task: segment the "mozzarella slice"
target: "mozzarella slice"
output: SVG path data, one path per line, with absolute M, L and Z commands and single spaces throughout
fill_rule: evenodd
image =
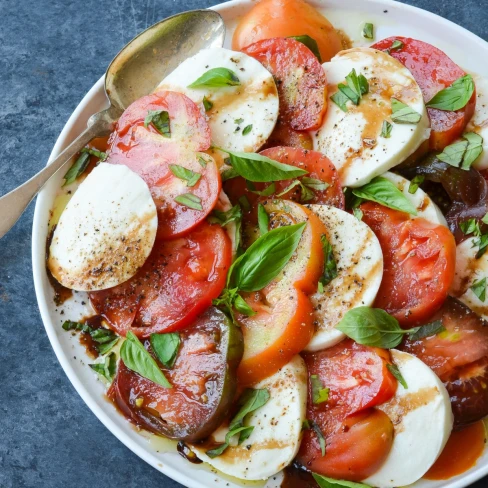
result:
M 338 276 L 325 286 L 322 294 L 318 292 L 310 297 L 315 310 L 314 317 L 316 328 L 313 338 L 306 348 L 307 351 L 316 351 L 330 347 L 341 341 L 346 336 L 335 328 L 346 312 L 355 307 L 372 305 L 380 286 L 383 272 L 383 257 L 381 247 L 376 236 L 368 226 L 343 210 L 323 205 L 309 205 L 308 208 L 314 212 L 321 220 L 327 229 L 327 237 L 332 247 L 337 266 Z
M 212 48 L 202 50 L 194 56 L 187 59 L 163 80 L 158 89 L 163 89 L 182 92 L 202 107 L 202 111 L 206 113 L 202 103 L 205 96 L 214 106 L 206 112 L 211 132 L 213 145 L 234 151 L 245 152 L 255 152 L 264 144 L 272 132 L 278 117 L 279 104 L 278 93 L 272 75 L 255 59 L 243 53 L 221 48 Z M 241 84 L 237 86 L 221 86 L 213 88 L 205 87 L 192 89 L 187 87 L 212 68 L 227 68 L 234 72 Z M 251 125 L 251 129 L 243 130 Z
M 475 77 L 476 95 L 476 106 L 474 114 L 467 126 L 465 132 L 477 132 L 483 139 L 483 151 L 481 154 L 473 164 L 473 167 L 479 170 L 483 170 L 488 169 L 488 78 Z
M 250 418 L 244 424 L 255 427 L 250 436 L 243 444 L 231 446 L 221 455 L 212 459 L 204 453 L 206 449 L 197 444 L 191 445 L 192 450 L 196 453 L 199 458 L 224 473 L 239 478 L 249 480 L 263 480 L 277 473 L 289 464 L 297 454 L 301 439 L 302 424 L 305 419 L 307 396 L 307 371 L 303 359 L 297 355 L 291 361 L 275 374 L 254 386 L 257 389 L 267 389 L 271 397 L 266 404 L 251 414 Z M 227 425 L 219 428 L 213 435 L 213 440 L 218 443 L 223 443 L 228 429 Z
M 60 218 L 53 235 L 48 262 L 49 269 L 58 282 L 70 289 L 86 291 L 101 290 L 115 286 L 130 279 L 144 263 L 151 251 L 155 240 L 158 222 L 156 208 L 147 185 L 138 175 L 125 166 L 101 163 L 84 179 L 67 205 Z
M 431 199 L 421 188 L 418 188 L 414 194 L 410 193 L 408 190 L 410 185 L 410 181 L 396 174 L 389 172 L 382 175 L 382 176 L 395 184 L 397 188 L 401 191 L 417 210 L 417 215 L 411 218 L 421 217 L 437 225 L 442 225 L 447 227 L 447 223 L 442 213 L 435 203 Z
M 459 244 L 456 249 L 456 262 L 455 277 L 450 292 L 451 295 L 456 297 L 468 307 L 483 318 L 488 321 L 488 300 L 483 301 L 475 294 L 471 288 L 475 282 L 488 278 L 488 253 L 484 253 L 479 259 L 475 258 L 480 246 L 474 243 L 477 241 L 478 237 L 471 237 Z
M 355 187 L 368 183 L 372 178 L 381 174 L 402 162 L 416 150 L 430 136 L 429 121 L 420 88 L 409 71 L 398 61 L 386 53 L 369 48 L 359 47 L 340 52 L 329 62 L 323 64 L 327 77 L 329 97 L 337 92 L 339 83 L 345 83 L 345 78 L 355 68 L 357 75 L 363 74 L 369 82 L 369 94 L 363 95 L 357 107 L 348 101 L 346 113 L 330 100 L 323 124 L 319 130 L 313 133 L 314 149 L 324 153 L 334 164 L 341 175 L 341 182 L 344 186 Z M 423 116 L 418 124 L 396 124 L 391 122 L 391 98 L 396 98 Z M 389 139 L 381 136 L 382 125 L 385 120 L 393 124 Z
M 364 481 L 369 485 L 381 488 L 390 488 L 409 485 L 422 477 L 432 465 L 441 453 L 451 433 L 453 422 L 453 418 L 449 396 L 443 384 L 433 371 L 419 359 L 407 353 L 395 350 L 390 350 L 393 360 L 407 384 L 407 390 L 399 384 L 394 397 L 388 402 L 377 407 L 385 412 L 391 419 L 394 427 L 394 438 L 391 450 L 385 462 L 379 470 Z

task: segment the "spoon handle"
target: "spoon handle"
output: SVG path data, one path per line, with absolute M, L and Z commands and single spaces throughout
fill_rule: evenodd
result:
M 0 238 L 2 238 L 13 226 L 39 191 L 52 176 L 64 166 L 84 147 L 95 137 L 105 135 L 109 133 L 113 126 L 113 120 L 110 116 L 109 109 L 94 115 L 90 118 L 87 129 L 83 132 L 48 165 L 27 181 L 15 189 L 0 198 Z

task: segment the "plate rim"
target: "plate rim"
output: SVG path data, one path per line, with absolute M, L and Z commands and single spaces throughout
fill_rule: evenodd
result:
M 147 456 L 147 450 L 132 440 L 126 432 L 116 424 L 110 415 L 98 406 L 93 397 L 77 375 L 67 358 L 68 354 L 64 349 L 56 335 L 55 326 L 49 317 L 48 306 L 42 295 L 44 284 L 45 264 L 43 259 L 45 246 L 43 231 L 47 226 L 47 222 L 42 221 L 42 207 L 45 200 L 50 198 L 49 192 L 44 187 L 39 193 L 36 199 L 32 228 L 31 249 L 32 269 L 35 293 L 38 306 L 43 325 L 57 359 L 63 370 L 78 394 L 91 411 L 110 432 L 131 451 L 144 461 L 173 480 L 189 488 L 206 488 L 203 484 L 192 477 L 187 476 L 183 471 L 157 461 L 154 456 Z M 85 95 L 71 114 L 57 138 L 49 157 L 47 165 L 78 135 L 73 130 L 76 123 L 94 97 L 104 92 L 104 74 L 99 78 Z M 430 11 L 394 0 L 362 0 L 365 11 L 372 5 L 383 6 L 387 8 L 393 5 L 397 8 L 405 10 L 448 25 L 450 29 L 456 30 L 468 36 L 483 49 L 488 49 L 488 42 L 464 27 L 452 21 Z M 462 474 L 448 480 L 444 488 L 465 488 L 488 474 L 488 459 L 484 465 L 476 466 L 473 472 Z M 207 8 L 218 12 L 223 9 L 245 6 L 255 0 L 231 0 Z M 327 0 L 310 0 L 312 4 L 327 6 Z

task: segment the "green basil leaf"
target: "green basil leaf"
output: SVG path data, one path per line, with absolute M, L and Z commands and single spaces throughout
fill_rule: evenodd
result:
M 81 153 L 86 153 L 92 156 L 96 157 L 101 161 L 105 161 L 107 158 L 107 153 L 105 152 L 100 151 L 94 148 L 86 147 L 81 150 Z
M 392 124 L 385 120 L 384 119 L 382 126 L 382 128 L 380 136 L 386 138 L 390 138 L 391 136 L 391 132 L 393 127 Z
M 374 38 L 374 27 L 372 23 L 365 23 L 364 27 L 363 28 L 363 37 L 369 40 L 373 40 Z
M 404 43 L 403 42 L 398 40 L 394 40 L 391 46 L 388 50 L 388 52 L 392 51 L 396 51 L 401 49 L 404 47 Z
M 455 167 L 459 167 L 462 162 L 468 146 L 468 141 L 463 140 L 454 143 L 444 148 L 443 152 L 437 155 L 437 159 Z
M 415 341 L 427 337 L 436 335 L 446 330 L 443 325 L 441 320 L 437 320 L 430 323 L 420 327 L 416 327 L 407 331 L 410 340 Z
M 339 330 L 359 344 L 387 349 L 393 348 L 399 345 L 403 337 L 408 331 L 403 330 L 396 319 L 383 310 L 363 306 L 349 310 L 335 327 Z
M 206 451 L 206 455 L 212 459 L 221 455 L 229 446 L 227 443 L 224 443 L 220 445 L 213 449 Z
M 222 183 L 228 180 L 239 176 L 239 175 L 234 168 L 228 168 L 224 170 L 223 170 L 221 174 Z
M 107 381 L 112 382 L 115 375 L 116 369 L 116 357 L 115 353 L 111 353 L 110 355 L 106 356 L 104 362 L 102 363 L 89 364 L 90 368 L 94 370 L 98 374 L 106 379 Z
M 209 223 L 217 223 L 221 225 L 221 226 L 225 226 L 232 222 L 236 222 L 242 220 L 242 211 L 240 205 L 236 205 L 227 211 L 213 210 L 212 214 L 208 218 Z
M 483 279 L 475 281 L 470 288 L 480 301 L 485 302 L 486 298 L 486 277 L 483 278 Z
M 391 118 L 393 122 L 400 124 L 416 124 L 422 119 L 422 115 L 417 112 L 407 105 L 400 101 L 395 98 L 391 98 L 392 113 Z
M 422 175 L 416 175 L 411 181 L 409 185 L 408 192 L 411 194 L 415 194 L 419 187 L 424 181 L 426 176 Z
M 408 389 L 408 386 L 397 365 L 388 363 L 386 364 L 388 371 L 392 374 L 403 387 L 404 389 Z
M 417 210 L 406 196 L 397 188 L 395 184 L 383 177 L 378 176 L 369 183 L 362 187 L 353 189 L 352 192 L 354 195 L 363 199 L 373 201 L 390 208 L 414 215 L 417 215 Z
M 242 133 L 244 136 L 250 133 L 253 127 L 253 124 L 250 124 L 245 127 L 244 128 L 242 132 Z
M 462 232 L 466 235 L 473 234 L 478 237 L 481 235 L 481 232 L 479 224 L 477 220 L 473 218 L 472 218 L 460 223 L 459 226 Z
M 302 431 L 307 430 L 309 430 L 311 428 L 310 421 L 307 419 L 305 419 L 302 423 Z
M 427 107 L 447 111 L 454 111 L 459 110 L 466 106 L 472 95 L 475 89 L 474 82 L 471 75 L 467 74 L 459 78 L 446 88 L 437 93 L 426 105 Z
M 150 110 L 144 121 L 144 126 L 147 127 L 151 123 L 158 131 L 162 135 L 167 138 L 171 137 L 169 112 L 161 110 L 159 111 L 152 111 Z
M 240 295 L 236 294 L 233 303 L 234 308 L 239 312 L 247 316 L 252 316 L 256 314 L 256 313 L 247 303 Z
M 234 123 L 238 125 L 242 124 L 243 121 L 244 123 L 244 119 L 242 118 L 238 118 L 240 119 L 236 119 L 235 118 Z
M 226 68 L 221 67 L 219 68 L 213 68 L 204 73 L 204 74 L 188 86 L 188 88 L 201 88 L 205 87 L 214 88 L 229 86 L 236 86 L 240 85 L 239 79 L 235 73 L 231 70 Z
M 326 236 L 322 233 L 321 238 L 322 248 L 324 256 L 324 265 L 323 272 L 320 278 L 319 277 L 319 282 L 324 286 L 330 283 L 333 279 L 337 277 L 338 273 L 337 268 L 337 264 L 335 260 L 333 252 L 332 247 Z
M 102 328 L 98 328 L 100 329 L 95 329 L 89 333 L 94 341 L 101 344 L 111 341 L 115 336 L 114 332 L 108 329 Z
M 312 393 L 312 399 L 314 404 L 319 404 L 327 401 L 329 396 L 329 388 L 324 387 L 320 379 L 317 375 L 311 375 L 310 378 Z
M 189 193 L 184 193 L 186 194 L 181 194 L 174 198 L 175 201 L 189 208 L 202 211 L 204 209 L 203 208 L 201 204 L 201 199 L 197 196 L 193 194 Z
M 362 220 L 363 214 L 362 210 L 356 207 L 352 209 L 353 215 L 360 221 Z
M 238 427 L 241 427 L 245 417 L 263 406 L 267 403 L 270 398 L 270 395 L 267 389 L 252 389 L 248 388 L 242 394 L 238 401 L 240 408 L 236 415 L 234 416 L 229 425 L 230 432 Z
M 463 138 L 468 141 L 468 145 L 464 156 L 462 165 L 462 169 L 468 170 L 475 161 L 476 161 L 483 151 L 483 138 L 478 134 L 474 132 L 469 132 L 464 134 L 463 133 Z
M 477 259 L 481 258 L 486 251 L 488 247 L 488 234 L 483 234 L 477 239 L 473 242 L 473 247 L 474 247 L 478 246 L 479 248 L 477 252 L 475 257 Z
M 90 161 L 90 156 L 87 152 L 82 152 L 64 176 L 65 181 L 63 185 L 64 186 L 68 185 L 72 183 L 80 176 L 84 173 L 88 166 Z
M 488 211 L 481 220 L 484 223 L 488 225 Z
M 134 371 L 143 377 L 166 388 L 172 388 L 172 385 L 168 381 L 154 359 L 135 335 L 129 330 L 120 351 L 121 357 L 124 363 L 130 370 Z
M 320 428 L 317 424 L 317 423 L 309 419 L 309 423 L 312 430 L 313 430 L 317 437 L 321 450 L 322 457 L 325 456 L 326 452 L 326 441 L 321 429 Z
M 359 105 L 360 99 L 361 99 L 361 95 L 355 92 L 355 90 L 349 86 L 349 84 L 338 83 L 338 87 L 340 91 L 346 97 L 355 105 Z
M 371 486 L 366 484 L 348 481 L 342 480 L 338 480 L 331 478 L 326 477 L 315 473 L 311 473 L 318 484 L 320 488 L 335 488 L 339 487 L 352 488 L 372 488 Z
M 258 224 L 260 232 L 260 235 L 263 235 L 267 233 L 269 229 L 269 217 L 264 206 L 260 203 L 258 205 Z
M 244 426 L 239 429 L 240 434 L 239 437 L 238 444 L 241 444 L 250 437 L 254 429 L 254 426 Z
M 326 182 L 324 182 L 318 179 L 304 176 L 305 177 L 301 178 L 301 183 L 305 186 L 316 191 L 325 191 L 330 185 Z
M 362 95 L 367 94 L 369 91 L 369 84 L 367 80 L 364 75 L 360 73 L 358 76 L 358 80 L 360 88 L 361 94 Z
M 213 102 L 212 102 L 205 96 L 204 95 L 202 102 L 204 106 L 205 112 L 206 112 L 210 111 L 213 107 Z
M 257 153 L 233 152 L 225 149 L 217 148 L 229 154 L 229 164 L 239 175 L 252 182 L 268 182 L 285 180 L 308 174 L 308 172 L 291 165 L 280 163 Z
M 348 111 L 347 106 L 347 102 L 350 100 L 340 89 L 329 98 L 343 111 L 346 112 Z
M 200 155 L 198 155 L 198 161 L 200 165 L 204 168 L 206 168 L 207 164 L 206 160 Z
M 114 337 L 111 341 L 100 344 L 97 345 L 97 349 L 99 353 L 99 354 L 104 355 L 110 351 L 118 342 L 119 341 L 119 337 Z
M 246 186 L 248 190 L 260 196 L 266 196 L 264 197 L 270 196 L 275 193 L 276 189 L 276 186 L 275 182 L 273 182 L 262 190 L 261 191 L 257 190 L 255 185 L 250 181 L 246 180 Z
M 163 333 L 159 334 L 150 334 L 150 342 L 152 349 L 162 364 L 171 369 L 173 366 L 176 360 L 180 344 L 180 337 L 178 333 Z
M 281 197 L 290 191 L 294 188 L 298 186 L 301 186 L 301 184 L 299 180 L 294 180 L 293 182 L 286 187 L 283 191 L 276 195 L 277 197 Z
M 316 40 L 311 37 L 307 35 L 301 35 L 299 36 L 288 36 L 293 39 L 294 39 L 299 42 L 300 42 L 310 49 L 311 52 L 316 56 L 320 63 L 322 63 L 322 60 Z
M 69 320 L 67 320 L 62 324 L 62 328 L 66 331 L 75 330 L 82 330 L 82 329 L 85 324 L 82 323 Z
M 229 271 L 229 283 L 240 290 L 249 292 L 261 290 L 271 282 L 281 271 L 286 265 L 297 248 L 307 222 L 303 223 L 275 228 L 257 239 L 234 263 Z
M 245 195 L 243 195 L 238 199 L 239 203 L 245 212 L 247 212 L 251 210 L 251 206 L 248 199 Z
M 361 85 L 357 74 L 354 68 L 353 69 L 346 77 L 346 82 L 348 86 L 354 93 L 358 98 L 358 103 L 360 99 L 362 94 Z
M 182 166 L 174 164 L 170 164 L 169 167 L 174 176 L 178 178 L 187 182 L 187 187 L 192 187 L 198 182 L 201 177 L 201 174 L 188 169 Z

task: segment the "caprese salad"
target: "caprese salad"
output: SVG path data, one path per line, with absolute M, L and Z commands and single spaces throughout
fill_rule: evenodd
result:
M 482 419 L 488 415 L 488 172 L 488 80 L 467 73 L 437 47 L 406 36 L 375 40 L 375 25 L 364 23 L 363 36 L 369 47 L 352 47 L 325 17 L 302 0 L 261 0 L 242 18 L 234 34 L 232 49 L 206 48 L 182 63 L 150 94 L 134 102 L 124 111 L 108 141 L 96 140 L 84 149 L 66 174 L 61 194 L 71 197 L 54 223 L 48 244 L 47 269 L 59 287 L 87 292 L 95 315 L 65 322 L 62 327 L 79 334 L 97 360 L 90 366 L 108 386 L 107 395 L 127 419 L 147 431 L 179 441 L 178 450 L 193 462 L 206 462 L 219 471 L 244 480 L 264 480 L 285 470 L 284 486 L 392 488 L 411 484 L 423 477 L 445 479 L 471 467 L 483 450 L 485 437 Z

